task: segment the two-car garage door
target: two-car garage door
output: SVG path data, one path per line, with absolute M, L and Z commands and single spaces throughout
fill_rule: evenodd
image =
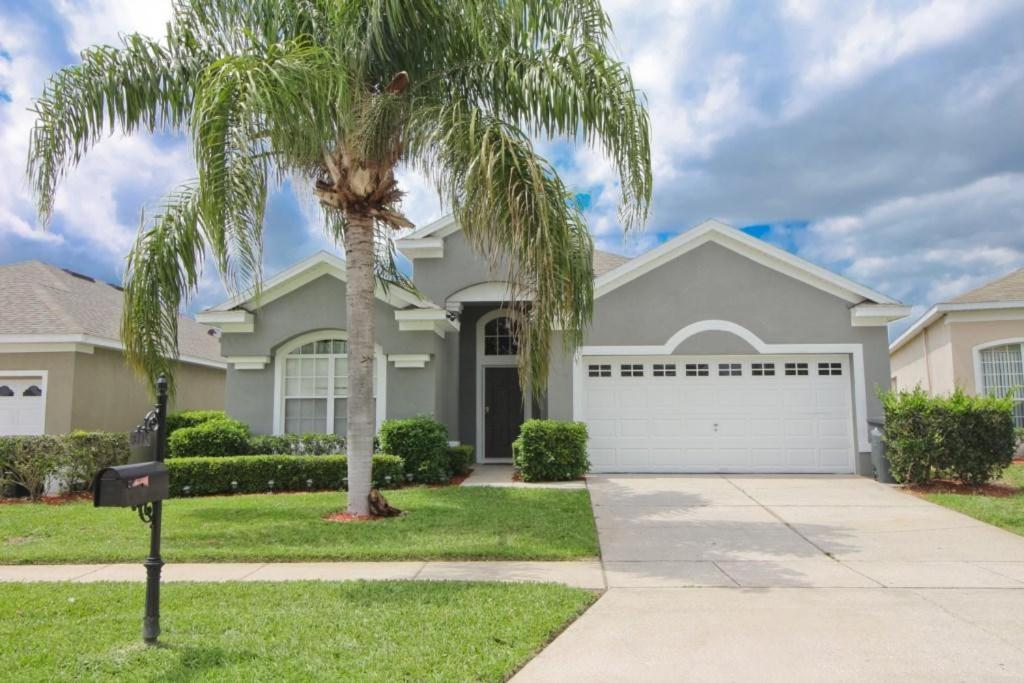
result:
M 693 356 L 584 357 L 583 362 L 583 416 L 590 433 L 589 451 L 593 472 L 854 472 L 854 437 L 849 364 L 847 356 L 788 356 L 717 357 Z

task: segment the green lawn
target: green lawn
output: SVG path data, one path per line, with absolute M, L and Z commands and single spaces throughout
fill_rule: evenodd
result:
M 999 497 L 976 494 L 933 493 L 924 495 L 927 500 L 958 511 L 985 522 L 1024 535 L 1024 464 L 1015 464 L 1006 470 L 1000 483 L 1017 487 L 1021 491 L 1015 496 Z
M 418 487 L 387 492 L 390 503 L 408 512 L 405 516 L 377 521 L 339 524 L 323 521 L 322 516 L 345 508 L 344 493 L 265 494 L 168 500 L 164 505 L 163 555 L 166 562 L 213 562 L 246 561 L 489 559 L 526 560 L 562 560 L 597 556 L 599 550 L 587 491 L 500 488 Z M 93 508 L 89 501 L 61 505 L 21 504 L 0 506 L 0 564 L 141 562 L 147 554 L 149 531 L 130 509 Z
M 285 583 L 168 584 L 162 588 L 162 645 L 148 648 L 139 639 L 144 585 L 120 583 L 74 584 L 0 584 L 0 676 L 5 680 L 247 681 L 256 680 L 461 681 L 503 681 L 595 600 L 593 593 L 557 585 L 438 582 L 297 582 Z

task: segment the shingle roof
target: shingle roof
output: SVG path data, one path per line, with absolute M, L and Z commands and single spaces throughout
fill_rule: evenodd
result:
M 946 303 L 981 303 L 1007 301 L 1024 301 L 1024 268 L 1022 268 L 965 293 Z
M 7 335 L 88 335 L 118 342 L 123 295 L 118 287 L 38 261 L 26 261 L 0 266 L 0 334 Z M 182 315 L 179 320 L 179 350 L 182 355 L 222 362 L 218 338 L 208 333 L 210 328 Z
M 630 260 L 629 257 L 596 249 L 594 250 L 593 263 L 594 275 L 599 276 L 614 269 Z

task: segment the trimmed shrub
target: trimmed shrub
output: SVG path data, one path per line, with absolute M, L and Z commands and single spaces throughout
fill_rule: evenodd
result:
M 188 410 L 169 413 L 166 419 L 168 434 L 169 435 L 181 428 L 194 427 L 209 421 L 230 419 L 224 410 Z
M 389 420 L 383 422 L 379 435 L 380 448 L 383 452 L 398 455 L 404 459 L 406 473 L 412 474 L 415 481 L 431 483 L 447 481 L 449 467 L 447 430 L 443 424 L 427 416 L 419 416 L 413 418 Z
M 1013 417 L 1013 399 L 1009 397 L 999 398 L 986 396 L 978 397 L 968 396 L 958 389 L 948 400 L 943 401 L 942 449 L 945 455 L 943 459 L 954 476 L 969 485 L 982 485 L 997 477 L 1011 464 L 1016 448 L 1016 440 Z
M 168 436 L 168 457 L 219 457 L 243 454 L 249 449 L 249 437 L 248 428 L 242 423 L 234 420 L 221 419 L 204 422 L 192 427 L 181 427 Z
M 70 487 L 80 489 L 89 488 L 98 471 L 104 468 L 124 464 L 129 460 L 129 438 L 127 433 L 117 432 L 90 432 L 77 430 L 64 437 L 69 459 L 66 475 Z
M 899 483 L 921 484 L 930 481 L 941 468 L 939 441 L 939 434 L 936 428 L 936 403 L 920 388 L 907 392 L 888 392 L 881 395 L 885 416 L 884 441 L 886 445 L 886 454 L 893 478 Z
M 450 471 L 455 475 L 468 475 L 472 469 L 474 462 L 474 448 L 471 444 L 448 447 L 448 466 Z
M 68 466 L 69 458 L 67 447 L 63 436 L 10 436 L 0 437 L 0 491 L 13 487 L 22 487 L 31 499 L 35 500 L 42 496 L 48 480 L 61 477 Z
M 271 491 L 340 490 L 344 485 L 347 474 L 347 459 L 345 455 L 300 456 L 290 455 L 244 455 L 221 457 L 183 457 L 167 461 L 170 478 L 170 492 L 172 497 L 184 496 L 188 486 L 188 496 L 196 496 L 229 493 L 265 493 Z M 372 473 L 374 485 L 379 488 L 399 485 L 403 479 L 403 462 L 399 456 L 380 454 L 373 456 Z
M 270 454 L 315 455 L 340 454 L 345 452 L 345 438 L 334 434 L 318 433 L 308 433 L 304 434 L 264 435 L 250 437 L 247 453 L 252 454 Z
M 886 417 L 884 441 L 894 479 L 900 483 L 923 484 L 937 478 L 955 477 L 968 484 L 981 485 L 997 476 L 1011 463 L 1016 446 L 1013 418 L 1013 401 L 1011 397 L 967 396 L 959 388 L 949 397 L 930 397 L 919 387 L 909 392 L 888 392 L 881 395 Z
M 580 479 L 588 470 L 590 465 L 587 453 L 588 436 L 585 424 L 578 422 L 567 422 L 533 419 L 522 424 L 519 437 L 513 442 L 513 460 L 524 481 L 562 481 Z

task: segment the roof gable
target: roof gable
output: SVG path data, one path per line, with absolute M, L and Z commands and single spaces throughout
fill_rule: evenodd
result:
M 976 303 L 1018 301 L 1024 300 L 1024 267 L 980 286 L 952 299 L 947 303 Z
M 900 302 L 842 276 L 820 267 L 715 219 L 709 219 L 669 240 L 663 244 L 627 262 L 597 278 L 595 282 L 595 298 L 598 298 L 680 256 L 708 242 L 713 242 L 742 255 L 760 264 L 855 304 L 864 302 L 898 306 Z
M 252 288 L 235 296 L 230 299 L 199 314 L 200 320 L 206 319 L 210 322 L 214 322 L 212 313 L 233 311 L 257 302 L 261 305 L 275 300 L 324 275 L 335 277 L 343 282 L 347 281 L 347 273 L 344 259 L 322 250 L 279 273 L 265 281 L 258 295 Z M 437 309 L 437 305 L 399 288 L 391 287 L 385 292 L 379 285 L 376 290 L 377 298 L 397 308 L 411 307 Z
M 120 328 L 123 306 L 123 293 L 120 287 L 91 277 L 39 261 L 25 261 L 0 266 L 0 343 L 27 344 L 60 343 L 81 344 L 121 350 Z M 182 361 L 222 367 L 218 341 L 212 329 L 183 315 L 179 319 L 178 331 L 179 357 Z

